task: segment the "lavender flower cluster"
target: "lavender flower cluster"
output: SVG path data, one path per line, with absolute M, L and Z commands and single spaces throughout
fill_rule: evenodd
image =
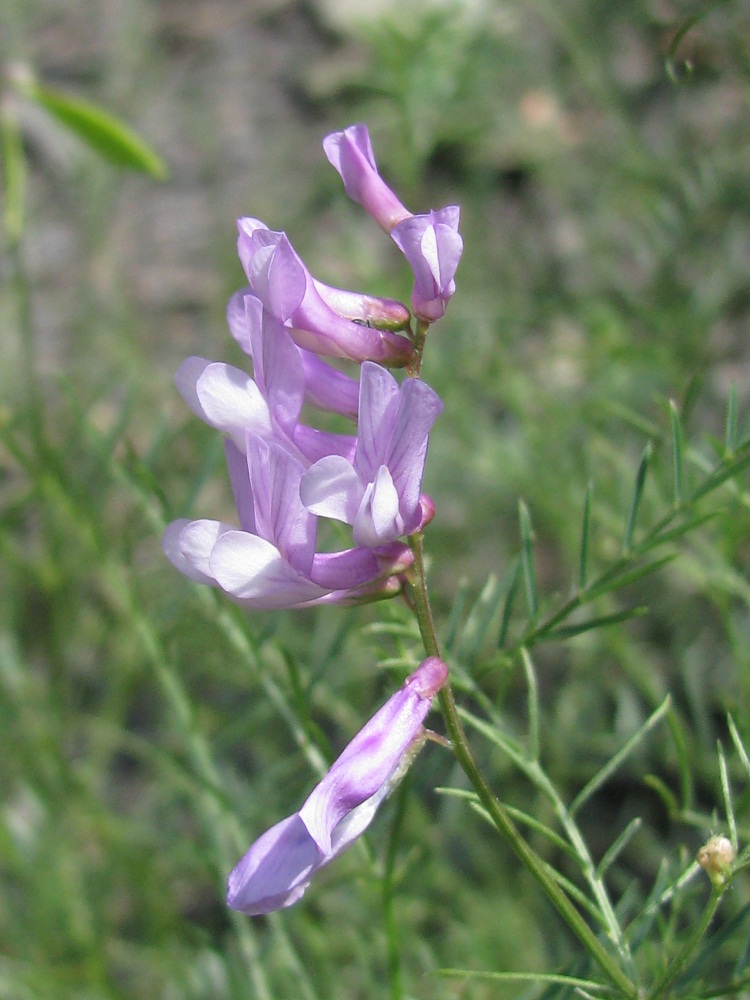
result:
M 326 155 L 343 179 L 345 189 L 391 237 L 413 269 L 414 281 L 410 310 L 400 302 L 332 288 L 313 278 L 284 233 L 271 230 L 254 217 L 238 220 L 238 251 L 248 282 L 228 303 L 229 331 L 252 361 L 253 377 L 236 367 L 198 357 L 187 358 L 176 374 L 176 385 L 192 412 L 225 435 L 226 460 L 237 510 L 238 526 L 211 519 L 177 520 L 167 527 L 163 543 L 167 557 L 188 578 L 220 588 L 235 602 L 250 609 L 296 608 L 324 603 L 353 604 L 398 594 L 414 554 L 402 538 L 420 532 L 435 512 L 431 499 L 420 493 L 430 430 L 442 407 L 437 394 L 416 376 L 398 382 L 387 369 L 414 365 L 412 312 L 421 331 L 441 316 L 455 290 L 455 274 L 464 245 L 458 232 L 459 208 L 452 206 L 423 215 L 412 215 L 379 176 L 367 128 L 356 124 L 323 140 Z M 229 906 L 253 915 L 293 904 L 302 895 L 315 871 L 359 837 L 424 738 L 423 719 L 448 673 L 442 660 L 430 656 L 355 737 L 298 812 L 270 829 L 254 843 L 229 877 Z M 353 546 L 337 552 L 318 552 L 318 519 L 332 519 L 350 526 Z M 300 422 L 303 406 L 356 420 L 356 434 L 337 434 Z M 331 364 L 327 358 L 359 363 L 359 380 Z

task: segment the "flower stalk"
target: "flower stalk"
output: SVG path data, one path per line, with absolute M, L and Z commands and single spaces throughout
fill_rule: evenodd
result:
M 595 935 L 568 897 L 549 872 L 544 862 L 522 836 L 507 811 L 489 787 L 473 755 L 460 719 L 449 678 L 438 693 L 438 700 L 454 755 L 496 828 L 510 843 L 515 853 L 541 886 L 555 908 L 597 964 L 624 996 L 634 998 L 638 995 L 636 988 L 617 962 Z M 426 652 L 431 656 L 441 656 L 427 589 L 423 547 L 423 535 L 419 533 L 408 538 L 415 558 L 408 574 L 409 595 Z

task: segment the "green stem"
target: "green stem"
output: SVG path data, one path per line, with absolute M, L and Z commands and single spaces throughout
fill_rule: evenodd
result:
M 408 377 L 419 378 L 420 374 L 423 354 L 427 333 L 430 325 L 426 320 L 417 319 L 416 328 L 414 335 L 414 356 L 407 368 Z
M 637 994 L 635 987 L 613 957 L 602 944 L 549 872 L 544 862 L 528 844 L 515 826 L 509 814 L 489 787 L 471 751 L 458 713 L 450 683 L 448 681 L 437 695 L 454 755 L 484 807 L 497 828 L 509 841 L 515 853 L 532 874 L 567 924 L 598 965 L 625 996 L 634 998 Z M 427 591 L 423 551 L 423 537 L 421 533 L 409 537 L 415 560 L 410 573 L 410 594 L 425 650 L 428 655 L 440 656 L 440 650 Z
M 656 1000 L 670 995 L 670 989 L 701 941 L 715 915 L 724 892 L 726 886 L 722 885 L 713 888 L 712 892 L 700 919 L 695 926 L 680 952 L 670 963 L 662 976 L 650 990 L 647 995 L 646 1000 Z

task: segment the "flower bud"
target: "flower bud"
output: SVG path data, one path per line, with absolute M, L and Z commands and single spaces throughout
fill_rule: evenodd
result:
M 714 835 L 701 847 L 697 853 L 696 859 L 698 863 L 707 873 L 712 883 L 716 887 L 723 885 L 730 870 L 732 864 L 736 856 L 736 852 L 731 842 L 725 835 Z

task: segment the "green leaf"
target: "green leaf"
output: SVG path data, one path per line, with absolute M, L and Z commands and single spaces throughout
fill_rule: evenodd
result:
M 507 639 L 513 608 L 520 578 L 521 563 L 519 558 L 512 565 L 509 571 L 510 578 L 502 613 L 497 645 L 501 649 L 503 648 Z
M 652 714 L 626 742 L 623 746 L 589 781 L 579 793 L 569 807 L 569 812 L 572 817 L 590 797 L 601 787 L 618 768 L 649 732 L 664 716 L 669 710 L 671 699 L 669 694 Z
M 606 991 L 609 987 L 596 982 L 576 977 L 558 974 L 499 972 L 464 969 L 446 968 L 437 970 L 437 974 L 446 977 L 456 977 L 505 982 L 520 982 L 555 984 L 592 991 Z
M 625 569 L 621 566 L 617 566 L 611 571 L 606 572 L 597 580 L 585 594 L 586 601 L 591 601 L 607 593 L 623 588 L 656 571 L 676 558 L 675 554 L 671 553 L 667 555 L 636 566 L 631 569 Z
M 728 768 L 723 748 L 721 742 L 717 740 L 717 750 L 719 761 L 720 776 L 722 792 L 729 830 L 729 837 L 736 853 L 738 849 L 737 826 L 733 805 L 730 785 Z
M 730 733 L 734 745 L 747 776 L 750 780 L 750 758 L 748 754 L 732 716 L 728 715 L 727 720 Z
M 731 461 L 719 464 L 713 472 L 709 474 L 703 484 L 695 490 L 690 499 L 694 502 L 711 492 L 728 480 L 732 478 L 750 464 L 750 442 L 746 441 L 740 446 L 738 455 Z
M 640 828 L 642 824 L 640 817 L 634 817 L 610 846 L 605 853 L 596 869 L 596 877 L 601 880 L 607 871 L 627 845 L 635 834 Z
M 672 437 L 672 460 L 673 482 L 673 499 L 676 507 L 682 506 L 684 497 L 683 486 L 684 482 L 683 465 L 683 435 L 680 418 L 674 402 L 670 400 L 669 407 L 669 413 Z
M 32 78 L 25 78 L 15 81 L 17 88 L 27 97 L 41 106 L 61 124 L 88 144 L 91 148 L 116 166 L 145 173 L 157 179 L 163 180 L 169 175 L 166 163 L 135 131 L 103 108 L 76 97 L 65 94 L 42 85 Z
M 485 640 L 492 622 L 502 602 L 509 584 L 507 577 L 499 582 L 494 576 L 490 576 L 470 612 L 466 622 L 455 644 L 456 648 L 455 657 L 467 668 L 474 662 Z
M 580 590 L 585 589 L 587 580 L 588 570 L 588 559 L 590 536 L 590 510 L 592 486 L 591 481 L 587 485 L 584 499 L 579 556 L 578 586 Z
M 737 428 L 738 410 L 736 386 L 732 384 L 729 390 L 727 405 L 727 412 L 725 426 L 725 448 L 727 453 L 731 455 L 735 450 L 737 435 Z
M 529 614 L 530 618 L 535 618 L 538 607 L 537 590 L 533 562 L 533 531 L 528 507 L 523 500 L 519 500 L 519 519 L 522 544 L 521 557 L 521 562 L 526 592 Z
M 623 543 L 623 552 L 626 556 L 631 551 L 632 540 L 649 465 L 653 450 L 652 443 L 648 442 L 643 451 L 637 474 L 630 508 L 626 524 Z
M 595 629 L 607 627 L 648 613 L 648 608 L 644 606 L 638 606 L 615 613 L 594 618 L 572 625 L 554 629 L 546 633 L 541 637 L 545 641 L 552 641 L 570 638 Z
M 528 741 L 529 745 L 529 755 L 532 761 L 538 760 L 539 752 L 539 705 L 538 686 L 533 662 L 527 649 L 522 647 L 521 652 L 522 663 L 527 684 L 527 707 L 529 727 Z

